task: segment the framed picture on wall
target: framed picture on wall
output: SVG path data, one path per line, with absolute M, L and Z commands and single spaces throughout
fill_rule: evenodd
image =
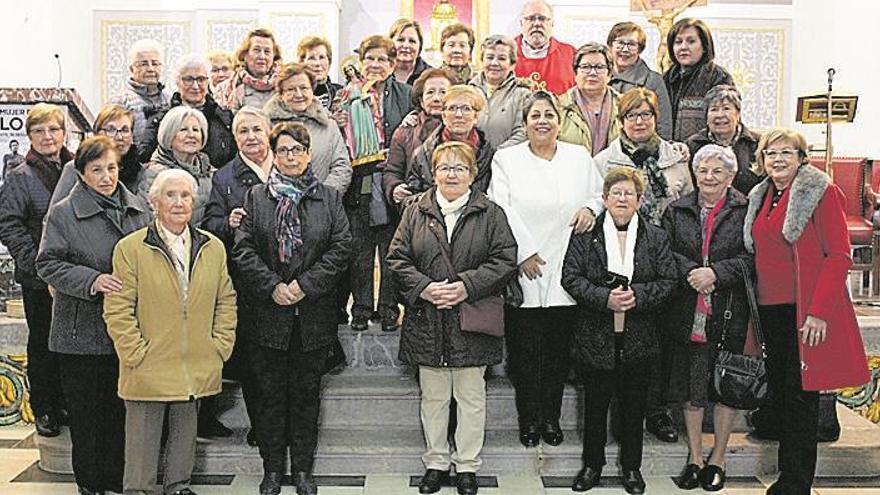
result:
M 458 22 L 470 25 L 474 31 L 476 42 L 472 60 L 479 60 L 478 48 L 482 39 L 488 35 L 488 18 L 489 0 L 401 0 L 400 16 L 415 19 L 421 26 L 424 38 L 423 57 L 430 64 L 437 66 L 441 64 L 440 49 L 440 36 L 444 28 L 449 25 Z

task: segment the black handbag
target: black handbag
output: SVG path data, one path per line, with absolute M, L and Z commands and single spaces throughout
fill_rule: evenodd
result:
M 738 409 L 756 409 L 768 396 L 768 383 L 765 366 L 766 352 L 755 292 L 750 273 L 744 262 L 740 259 L 740 265 L 743 273 L 749 308 L 751 325 L 754 330 L 756 341 L 761 347 L 761 357 L 756 357 L 732 352 L 724 348 L 728 323 L 732 316 L 731 308 L 733 296 L 732 292 L 727 301 L 727 305 L 723 318 L 722 333 L 717 352 L 712 383 L 714 393 L 718 401 L 726 406 Z

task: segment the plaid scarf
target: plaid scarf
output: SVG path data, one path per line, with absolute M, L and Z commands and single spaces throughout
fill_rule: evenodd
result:
M 279 260 L 283 263 L 288 263 L 296 250 L 302 246 L 302 227 L 298 207 L 303 197 L 317 187 L 318 181 L 311 169 L 307 168 L 303 174 L 297 177 L 289 177 L 282 174 L 273 168 L 267 183 L 269 195 L 278 201 L 276 208 L 276 221 L 275 234 L 279 244 Z

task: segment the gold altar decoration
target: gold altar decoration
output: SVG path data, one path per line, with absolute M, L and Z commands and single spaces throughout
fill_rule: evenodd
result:
M 460 22 L 467 24 L 473 29 L 476 40 L 472 60 L 476 61 L 480 59 L 479 47 L 482 40 L 489 35 L 489 0 L 400 0 L 400 17 L 414 19 L 420 24 L 426 37 L 423 49 L 423 55 L 428 62 L 439 65 L 440 61 L 439 52 L 439 39 L 443 28 L 451 23 Z M 461 10 L 462 6 L 466 8 L 470 5 L 471 19 L 463 19 L 459 17 L 464 15 Z M 426 11 L 431 13 L 418 19 L 415 11 Z M 430 5 L 430 9 L 423 8 L 426 5 Z M 417 4 L 420 8 L 416 8 Z

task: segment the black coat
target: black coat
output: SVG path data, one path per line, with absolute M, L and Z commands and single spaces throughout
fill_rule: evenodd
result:
M 672 108 L 673 141 L 683 142 L 689 137 L 706 126 L 706 107 L 704 99 L 707 92 L 712 88 L 718 85 L 734 85 L 734 81 L 731 75 L 722 67 L 707 59 L 712 57 L 704 56 L 703 61 L 697 67 L 685 70 L 680 65 L 674 65 L 664 74 L 663 79 L 670 97 Z
M 303 245 L 295 251 L 293 259 L 283 264 L 278 259 L 279 245 L 275 234 L 277 201 L 269 195 L 268 186 L 261 184 L 250 189 L 245 197 L 244 208 L 247 213 L 235 234 L 233 256 L 242 292 L 247 293 L 253 313 L 252 320 L 261 323 L 246 329 L 256 333 L 247 337 L 260 345 L 279 350 L 288 350 L 295 326 L 295 319 L 299 318 L 298 333 L 304 353 L 330 345 L 335 341 L 337 332 L 335 295 L 337 284 L 348 266 L 351 247 L 351 234 L 339 192 L 320 184 L 302 199 L 298 207 L 301 221 Z M 289 283 L 296 279 L 306 297 L 295 305 L 283 306 L 276 304 L 271 296 L 278 283 Z
M 124 211 L 119 224 L 112 220 L 82 182 L 78 180 L 68 196 L 52 206 L 47 216 L 46 225 L 36 260 L 36 267 L 41 279 L 56 289 L 52 311 L 53 315 L 49 340 L 49 349 L 58 353 L 89 355 L 115 355 L 113 343 L 109 337 L 103 317 L 103 294 L 91 294 L 91 287 L 99 275 L 113 273 L 112 258 L 114 248 L 119 239 L 147 225 L 151 217 L 149 208 L 138 197 L 131 193 L 120 183 L 119 192 Z
M 201 227 L 215 235 L 222 240 L 230 255 L 234 239 L 234 233 L 228 223 L 229 215 L 233 209 L 240 207 L 244 204 L 245 196 L 248 190 L 255 185 L 262 183 L 258 175 L 249 166 L 245 164 L 240 155 L 236 153 L 235 158 L 221 168 L 213 175 L 211 193 L 205 208 L 205 212 L 201 222 Z
M 414 151 L 412 159 L 412 167 L 407 173 L 406 182 L 413 193 L 423 192 L 434 185 L 434 179 L 432 171 L 432 154 L 436 147 L 442 144 L 442 137 L 445 126 L 441 123 L 419 147 Z M 475 157 L 477 168 L 477 174 L 471 187 L 474 191 L 487 192 L 491 178 L 491 166 L 495 151 L 482 131 L 476 129 L 481 143 L 480 148 L 476 150 Z
M 589 368 L 611 370 L 615 368 L 614 313 L 606 307 L 611 289 L 604 284 L 608 277 L 606 243 L 602 226 L 606 212 L 597 218 L 595 229 L 590 232 L 572 235 L 563 263 L 562 286 L 578 303 L 578 315 L 573 341 L 572 356 L 578 363 Z M 636 304 L 634 308 L 626 312 L 622 364 L 629 365 L 641 363 L 659 353 L 660 317 L 678 278 L 674 260 L 666 233 L 637 216 L 638 226 L 634 257 L 634 270 L 630 285 L 635 294 Z
M 237 147 L 232 130 L 233 114 L 230 110 L 220 107 L 209 92 L 206 96 L 206 101 L 201 110 L 208 123 L 208 138 L 202 151 L 210 157 L 210 163 L 215 165 L 224 164 L 233 159 L 237 152 Z M 148 120 L 146 124 L 144 142 L 139 144 L 140 160 L 145 163 L 151 161 L 153 153 L 158 145 L 157 138 L 159 126 L 161 121 L 170 109 L 183 104 L 180 92 L 175 92 L 171 99 L 169 108 L 158 113 Z
M 709 248 L 709 265 L 716 274 L 716 289 L 712 297 L 712 315 L 708 321 L 706 331 L 710 342 L 717 343 L 720 339 L 726 309 L 730 303 L 731 318 L 727 323 L 727 334 L 726 347 L 731 351 L 742 353 L 749 317 L 749 309 L 740 261 L 753 273 L 753 256 L 746 251 L 743 242 L 743 226 L 748 204 L 747 198 L 737 190 L 730 188 L 725 204 L 716 216 Z M 669 241 L 676 263 L 678 279 L 674 294 L 666 308 L 665 322 L 668 336 L 681 344 L 689 342 L 698 295 L 687 282 L 687 276 L 690 271 L 703 265 L 701 253 L 703 240 L 697 191 L 675 201 L 668 207 L 663 217 L 663 226 L 669 237 Z
M 54 164 L 32 149 L 27 153 L 26 161 L 9 172 L 0 190 L 0 242 L 6 246 L 15 263 L 14 279 L 26 289 L 45 289 L 46 285 L 37 275 L 35 262 L 42 233 L 44 217 L 48 211 L 51 198 L 61 174 L 61 164 L 74 159 L 73 155 L 64 148 L 61 153 L 61 163 Z
M 733 187 L 745 195 L 761 180 L 751 169 L 756 160 L 756 151 L 761 136 L 749 130 L 743 124 L 739 139 L 733 144 L 732 149 L 737 159 L 738 170 L 733 182 Z M 692 159 L 700 148 L 713 143 L 709 136 L 709 131 L 707 127 L 689 137 L 686 142 L 689 148 Z M 691 167 L 692 177 L 695 185 L 696 180 Z
M 436 201 L 436 188 L 431 188 L 417 203 L 406 209 L 390 246 L 387 261 L 407 306 L 400 340 L 399 357 L 403 363 L 439 367 L 469 367 L 500 363 L 502 355 L 502 338 L 460 331 L 459 309 L 439 310 L 419 296 L 429 283 L 446 279 L 463 282 L 467 290 L 469 303 L 489 296 L 502 294 L 509 279 L 515 275 L 517 246 L 503 210 L 482 193 L 474 190 L 454 228 L 451 245 L 448 241 L 445 223 Z M 442 255 L 444 245 L 448 249 L 452 263 L 457 273 L 451 273 Z

